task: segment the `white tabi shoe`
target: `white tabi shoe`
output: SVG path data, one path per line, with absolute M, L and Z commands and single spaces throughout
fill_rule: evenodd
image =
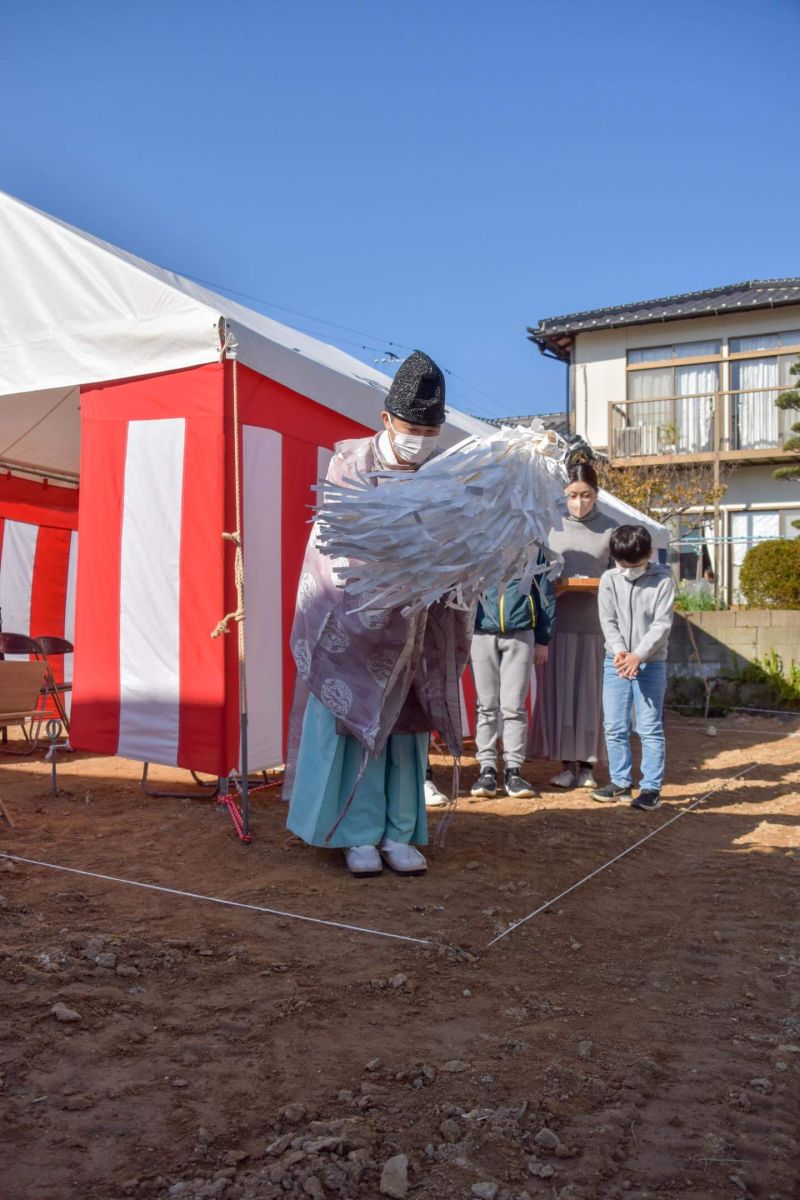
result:
M 433 780 L 426 780 L 424 787 L 425 807 L 428 809 L 434 809 L 444 807 L 448 804 L 447 798 L 437 787 Z
M 347 868 L 353 876 L 360 877 L 376 876 L 382 873 L 383 865 L 377 846 L 372 845 L 345 848 L 344 852 Z
M 550 780 L 550 785 L 563 789 L 572 789 L 576 787 L 578 780 L 574 772 L 570 768 L 566 768 Z
M 413 846 L 384 838 L 379 849 L 384 861 L 392 870 L 401 875 L 418 876 L 426 873 L 427 865 L 425 857 Z

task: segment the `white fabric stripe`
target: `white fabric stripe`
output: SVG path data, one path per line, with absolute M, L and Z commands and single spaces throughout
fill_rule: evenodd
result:
M 68 565 L 64 629 L 64 638 L 74 644 L 75 616 L 75 603 L 77 572 L 78 542 L 78 534 L 76 530 L 71 533 Z M 65 682 L 71 682 L 73 678 L 73 666 L 74 654 L 64 655 L 64 676 Z M 68 705 L 71 700 L 71 693 L 67 693 Z
M 252 426 L 243 426 L 244 561 L 245 591 L 245 638 L 247 673 L 248 733 L 248 763 L 250 771 L 279 765 L 283 760 L 283 713 L 282 560 L 281 527 L 282 502 L 281 435 L 275 431 Z
M 128 428 L 121 542 L 120 621 L 120 726 L 118 755 L 170 765 L 177 762 L 180 706 L 179 616 L 180 590 L 180 559 L 185 427 L 184 419 L 130 421 Z
M 325 479 L 329 464 L 333 456 L 333 451 L 325 447 L 318 447 L 317 460 L 317 471 L 318 481 Z
M 29 635 L 34 562 L 39 529 L 36 525 L 6 519 L 4 528 L 2 550 L 2 560 L 0 564 L 0 608 L 2 619 L 3 632 Z M 9 659 L 23 659 L 28 656 L 9 656 Z

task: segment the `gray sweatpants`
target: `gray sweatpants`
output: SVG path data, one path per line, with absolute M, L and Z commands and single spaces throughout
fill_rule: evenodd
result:
M 477 694 L 477 716 L 476 733 L 477 757 L 481 767 L 497 767 L 498 716 L 502 713 L 502 729 L 504 764 L 506 769 L 520 767 L 525 760 L 528 721 L 526 707 L 526 699 L 531 680 L 535 635 L 532 629 L 498 635 L 476 632 L 472 640 L 471 658 Z

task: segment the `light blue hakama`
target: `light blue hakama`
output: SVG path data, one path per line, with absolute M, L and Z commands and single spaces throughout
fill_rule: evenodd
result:
M 384 753 L 378 758 L 370 756 L 363 775 L 346 815 L 327 845 L 340 848 L 379 844 L 384 837 L 403 843 L 426 844 L 427 832 L 424 787 L 429 740 L 428 733 L 392 734 Z M 287 822 L 288 829 L 309 844 L 322 847 L 352 792 L 361 763 L 362 747 L 356 738 L 336 733 L 336 717 L 312 694 L 305 711 Z

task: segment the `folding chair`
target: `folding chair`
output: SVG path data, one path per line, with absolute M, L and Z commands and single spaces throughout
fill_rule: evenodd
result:
M 21 726 L 28 746 L 23 750 L 5 749 L 6 754 L 29 755 L 36 749 L 37 741 L 31 738 L 26 722 L 40 722 L 41 716 L 39 704 L 42 695 L 46 668 L 42 661 L 0 661 L 0 728 L 6 729 L 11 726 Z
M 69 726 L 65 707 L 57 684 L 43 648 L 38 640 L 24 634 L 9 632 L 0 634 L 0 656 L 10 655 L 31 656 L 44 666 L 44 678 L 41 686 L 39 711 L 33 743 L 34 748 L 38 743 L 42 724 L 47 715 L 47 704 L 51 698 L 58 718 L 64 725 L 68 734 Z
M 53 636 L 39 636 L 35 639 L 40 647 L 48 667 L 50 682 L 50 689 L 53 701 L 68 738 L 69 732 L 69 718 L 65 698 L 66 694 L 72 692 L 72 682 L 57 682 L 51 664 L 51 660 L 56 657 L 74 653 L 74 645 L 64 638 Z

